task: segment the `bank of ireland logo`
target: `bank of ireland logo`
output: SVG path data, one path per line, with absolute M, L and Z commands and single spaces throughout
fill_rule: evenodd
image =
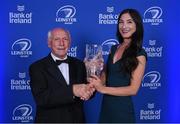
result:
M 151 7 L 147 9 L 144 13 L 144 17 L 143 22 L 146 23 L 151 23 L 151 25 L 158 25 L 163 22 L 163 19 L 161 17 L 163 13 L 162 9 L 160 7 L 156 6 L 152 7 Z
M 22 38 L 17 40 L 12 44 L 11 49 L 11 55 L 17 55 L 21 57 L 29 57 L 29 55 L 32 55 L 32 51 L 30 51 L 31 45 L 31 41 L 29 39 L 25 38 Z
M 109 7 L 105 8 L 108 10 L 106 11 L 110 13 L 114 12 L 114 7 L 112 6 L 113 7 Z
M 17 75 L 15 78 L 11 78 L 10 81 L 10 86 L 11 90 L 22 90 L 20 91 L 25 90 L 31 90 L 30 85 L 29 84 L 30 80 L 26 78 L 26 72 L 19 72 L 18 77 L 17 79 Z
M 119 43 L 116 39 L 107 39 L 109 40 L 105 40 L 101 45 L 102 45 L 103 55 L 109 55 L 109 54 L 111 47 L 111 46 L 115 45 Z
M 32 23 L 32 19 L 33 13 L 31 12 L 26 12 L 25 10 L 25 6 L 23 5 L 17 5 L 17 11 L 10 11 L 9 14 L 9 23 L 14 24 L 31 24 Z
M 21 12 L 25 10 L 25 6 L 23 5 L 17 5 L 17 9 L 20 13 Z
M 74 18 L 74 17 L 76 13 L 76 8 L 74 6 L 70 5 L 66 5 L 64 6 L 59 8 L 56 13 L 56 22 L 61 22 L 65 24 L 74 24 L 72 23 L 77 22 L 76 18 Z
M 31 115 L 32 113 L 32 106 L 28 104 L 22 104 L 20 105 L 15 108 L 14 107 L 13 113 L 12 120 L 17 121 L 24 122 L 28 122 L 33 120 L 33 116 Z
M 148 87 L 150 89 L 158 89 L 156 88 L 161 87 L 161 83 L 159 82 L 161 78 L 161 74 L 157 71 L 151 71 L 147 73 L 144 75 L 142 86 L 143 87 Z
M 20 73 L 22 72 L 19 72 L 19 78 L 22 78 L 20 79 L 26 78 L 26 73 L 24 72 Z
M 77 57 L 77 51 L 78 47 L 76 46 L 72 46 L 72 47 L 68 49 L 68 55 L 72 57 Z
M 154 103 L 148 103 L 147 107 L 150 109 L 153 109 L 155 107 Z
M 147 107 L 146 108 L 140 109 L 140 115 L 139 116 L 140 120 L 149 121 L 151 121 L 160 120 L 161 118 L 162 109 L 158 107 L 156 107 L 155 103 L 147 103 Z

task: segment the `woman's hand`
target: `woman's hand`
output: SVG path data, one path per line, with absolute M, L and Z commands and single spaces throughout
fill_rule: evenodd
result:
M 95 87 L 96 90 L 101 93 L 103 92 L 103 90 L 105 87 L 103 84 L 102 80 L 98 77 L 96 75 L 92 75 L 89 79 L 88 77 L 88 82 L 90 82 L 90 85 L 94 87 Z

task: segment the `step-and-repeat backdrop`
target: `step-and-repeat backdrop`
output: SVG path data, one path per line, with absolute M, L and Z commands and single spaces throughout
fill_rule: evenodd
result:
M 162 0 L 112 0 L 114 1 L 103 0 L 99 1 L 95 0 L 83 1 L 85 0 L 61 0 L 27 1 L 23 0 L 13 1 L 8 0 L 6 1 L 1 1 L 0 16 L 0 39 L 1 43 L 0 48 L 1 52 L 0 89 L 0 122 L 33 122 L 35 113 L 35 104 L 30 90 L 28 68 L 31 63 L 47 55 L 50 51 L 47 45 L 47 32 L 51 29 L 57 27 L 62 27 L 67 29 L 70 31 L 72 38 L 72 43 L 68 53 L 69 55 L 83 60 L 85 56 L 85 45 L 93 43 L 102 45 L 103 51 L 103 56 L 106 62 L 111 46 L 117 44 L 118 42 L 115 35 L 118 15 L 123 9 L 130 8 L 138 9 L 142 17 L 144 25 L 144 42 L 143 46 L 148 55 L 148 60 L 146 69 L 140 90 L 137 95 L 133 98 L 135 106 L 136 116 L 137 122 L 180 122 L 179 114 L 180 108 L 180 102 L 178 98 L 178 91 L 180 87 L 178 75 L 179 63 L 179 56 L 178 52 L 180 29 L 179 9 L 176 1 L 170 0 L 166 1 Z M 95 97 L 85 103 L 84 108 L 87 122 L 97 122 L 98 120 L 101 104 L 102 94 L 96 93 Z

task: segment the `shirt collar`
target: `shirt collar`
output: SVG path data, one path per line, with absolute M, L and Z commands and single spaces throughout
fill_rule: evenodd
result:
M 51 51 L 51 55 L 54 61 L 59 60 L 63 60 L 67 59 L 67 54 L 63 59 L 56 57 Z

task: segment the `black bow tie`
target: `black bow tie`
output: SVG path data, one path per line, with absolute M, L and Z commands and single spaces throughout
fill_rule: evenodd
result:
M 69 63 L 68 59 L 64 59 L 66 60 L 56 60 L 56 64 L 59 65 L 62 63 L 67 63 L 68 64 Z

